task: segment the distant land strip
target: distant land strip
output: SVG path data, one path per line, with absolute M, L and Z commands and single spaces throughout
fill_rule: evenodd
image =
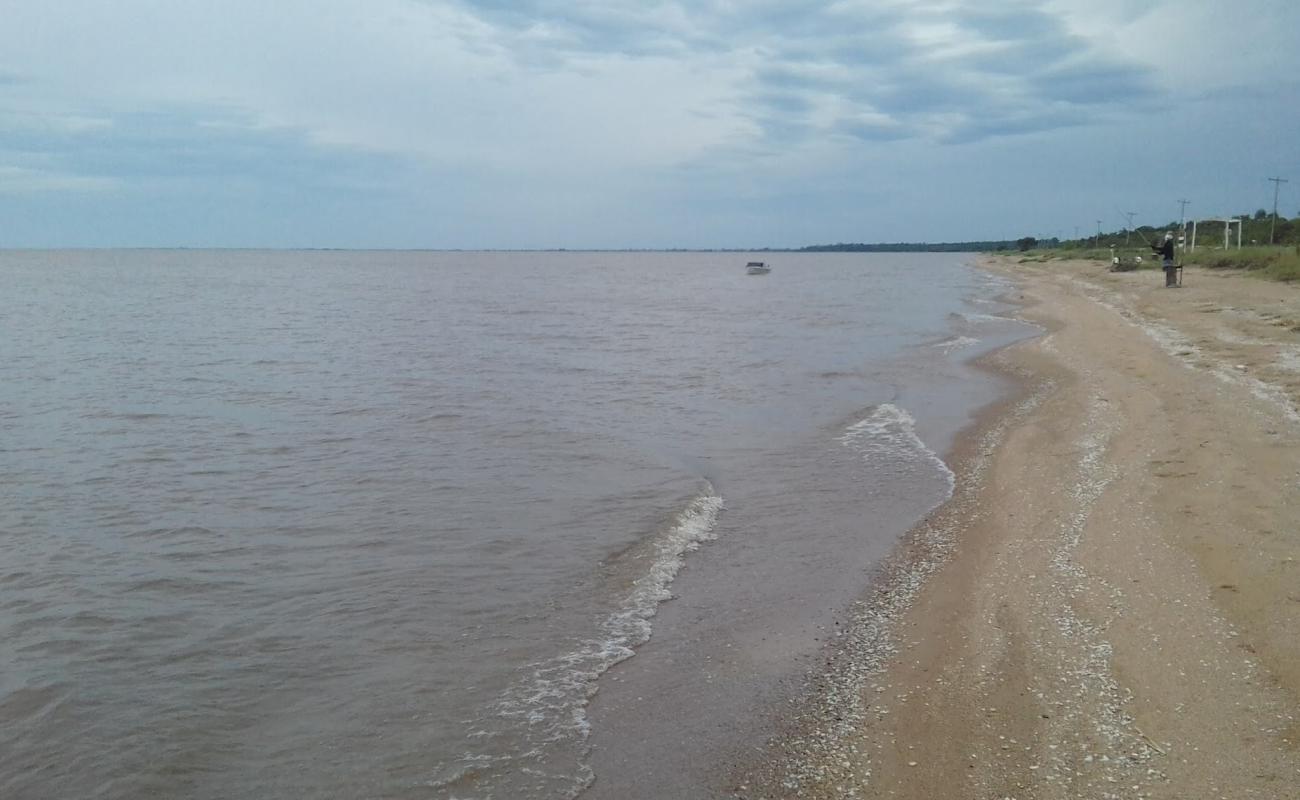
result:
M 817 245 L 800 248 L 794 252 L 982 252 L 1012 249 L 1016 246 L 1015 240 L 992 240 L 985 241 L 950 242 L 942 243 L 848 243 Z
M 570 248 L 550 248 L 543 252 L 726 252 L 749 253 L 832 252 L 988 252 L 1027 248 L 1020 246 L 1020 240 L 990 240 L 978 241 L 928 243 L 849 243 L 823 244 L 800 247 L 747 247 L 693 248 L 689 247 L 669 248 L 624 248 L 587 250 Z M 1032 241 L 1036 244 L 1056 246 L 1056 240 Z

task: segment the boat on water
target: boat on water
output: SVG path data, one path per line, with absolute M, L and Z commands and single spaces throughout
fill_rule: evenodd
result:
M 752 261 L 747 263 L 746 268 L 747 275 L 760 275 L 767 274 L 771 271 L 771 267 L 765 263 L 760 261 Z

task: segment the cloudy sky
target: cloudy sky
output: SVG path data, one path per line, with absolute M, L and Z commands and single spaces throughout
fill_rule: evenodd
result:
M 934 241 L 1075 234 L 1124 226 L 1123 211 L 1150 225 L 1177 219 L 1180 198 L 1203 217 L 1272 206 L 1272 175 L 1286 177 L 1279 212 L 1300 214 L 1300 4 L 1294 0 L 749 0 L 0 0 L 0 246 L 250 246 L 491 248 L 776 247 L 847 241 Z

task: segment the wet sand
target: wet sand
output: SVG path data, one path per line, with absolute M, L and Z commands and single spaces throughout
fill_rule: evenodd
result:
M 984 266 L 1015 281 L 1023 317 L 1044 327 L 1046 335 L 996 353 L 987 366 L 1021 380 L 1021 394 L 987 413 L 952 453 L 959 484 L 954 499 L 916 528 L 830 648 L 806 698 L 762 757 L 733 767 L 730 790 L 737 798 L 1295 798 L 1300 791 L 1300 412 L 1300 288 L 1189 268 L 1182 289 L 1165 290 L 1160 272 L 1110 273 L 1094 262 L 1025 263 L 1000 258 Z

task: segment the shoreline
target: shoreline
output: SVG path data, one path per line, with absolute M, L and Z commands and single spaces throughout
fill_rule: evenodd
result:
M 804 473 L 817 478 L 803 490 L 775 495 L 760 479 L 735 483 L 720 469 L 718 486 L 729 505 L 718 539 L 692 556 L 654 620 L 655 635 L 630 659 L 610 671 L 589 704 L 591 781 L 583 799 L 724 796 L 726 766 L 744 761 L 778 729 L 828 642 L 843 628 L 850 609 L 904 535 L 946 502 L 954 488 L 948 459 L 940 458 L 983 408 L 1006 397 L 1011 388 L 1001 378 L 971 365 L 979 356 L 1029 334 L 1029 327 L 990 315 L 1008 313 L 1007 284 L 970 268 L 965 258 L 956 273 L 961 288 L 943 305 L 942 330 L 869 365 L 875 395 L 817 423 L 816 432 L 774 465 L 804 457 L 818 465 Z M 766 505 L 765 517 L 786 520 L 775 526 L 745 522 Z M 885 448 L 858 443 L 859 430 L 889 445 Z M 837 509 L 830 517 L 804 505 Z
M 969 360 L 968 365 L 1007 382 L 1007 394 L 975 412 L 971 423 L 955 433 L 942 458 L 956 478 L 952 496 L 903 533 L 892 552 L 871 572 L 862 596 L 850 606 L 847 620 L 827 646 L 818 670 L 807 678 L 807 690 L 794 714 L 776 721 L 777 732 L 762 759 L 731 766 L 728 784 L 732 797 L 747 800 L 794 797 L 858 797 L 872 785 L 873 763 L 855 742 L 860 730 L 881 718 L 870 696 L 876 694 L 889 662 L 899 655 L 898 629 L 929 581 L 955 557 L 961 529 L 975 511 L 986 467 L 1010 428 L 1036 407 L 1052 388 L 1053 378 L 1006 361 L 1006 351 L 1039 339 L 1057 327 L 1052 321 L 1032 321 L 1041 331 Z M 1015 285 L 997 299 L 1013 307 L 1009 318 L 1024 322 L 1025 301 Z
M 733 797 L 1016 797 L 1282 797 L 1300 781 L 1300 580 L 1297 510 L 1285 500 L 1300 464 L 1292 422 L 1276 395 L 1300 396 L 1300 382 L 1228 381 L 1237 372 L 1265 372 L 1266 359 L 1290 345 L 1290 322 L 1300 315 L 1300 293 L 1291 292 L 1283 313 L 1254 309 L 1268 297 L 1221 275 L 1212 288 L 1166 294 L 1142 281 L 1152 273 L 1106 274 L 1101 266 L 1080 262 L 1025 266 L 1002 257 L 978 265 L 1013 281 L 1021 298 L 1015 316 L 1044 327 L 1046 333 L 987 355 L 983 365 L 1017 381 L 1016 397 L 987 409 L 951 450 L 958 492 L 906 536 L 809 683 L 810 694 L 757 763 L 736 765 L 729 786 Z M 1264 344 L 1265 330 L 1216 337 L 1271 351 L 1207 384 L 1199 370 L 1215 375 L 1226 356 L 1213 347 L 1204 304 L 1217 304 L 1241 319 L 1282 329 L 1279 341 Z M 1244 473 L 1261 472 L 1254 492 L 1218 472 L 1231 464 Z M 1251 550 L 1259 536 L 1271 540 L 1262 555 Z

